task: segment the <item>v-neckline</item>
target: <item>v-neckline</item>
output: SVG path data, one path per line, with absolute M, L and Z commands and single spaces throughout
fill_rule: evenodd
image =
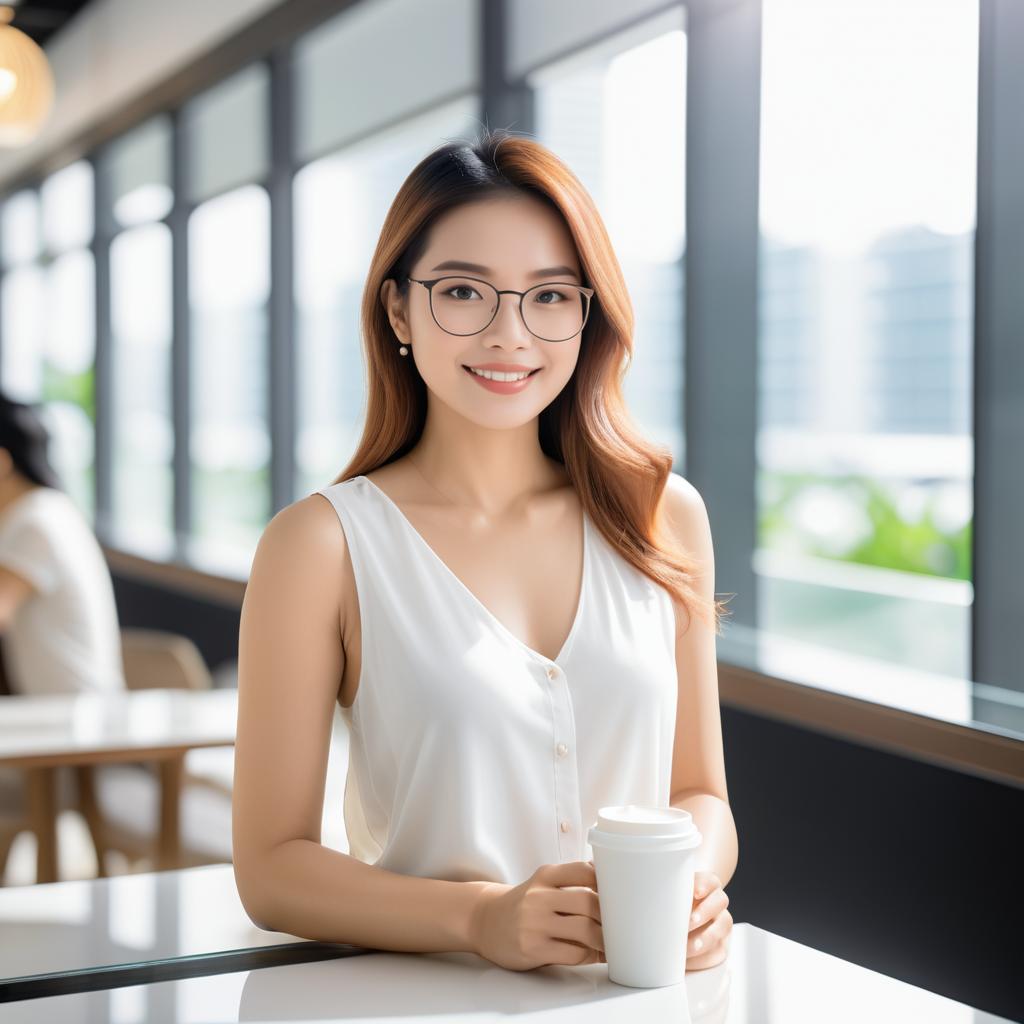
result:
M 362 479 L 379 495 L 416 539 L 428 555 L 455 584 L 483 616 L 487 618 L 499 631 L 530 655 L 546 664 L 559 663 L 568 653 L 578 632 L 583 615 L 590 572 L 589 566 L 590 546 L 588 518 L 585 507 L 582 512 L 583 555 L 581 584 L 575 614 L 569 631 L 559 651 L 553 659 L 532 648 L 509 629 L 473 592 L 437 553 L 392 499 L 377 485 L 364 474 L 355 479 Z

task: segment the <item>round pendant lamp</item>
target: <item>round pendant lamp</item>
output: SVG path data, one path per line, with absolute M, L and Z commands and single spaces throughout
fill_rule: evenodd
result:
M 11 7 L 0 6 L 0 147 L 17 147 L 30 142 L 39 132 L 52 109 L 54 97 L 54 82 L 52 72 L 44 52 L 30 37 L 10 24 L 15 12 Z

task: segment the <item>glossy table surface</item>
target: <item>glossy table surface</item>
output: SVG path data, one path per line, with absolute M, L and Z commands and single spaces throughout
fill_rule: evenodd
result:
M 230 863 L 170 871 L 120 875 L 105 879 L 60 882 L 0 889 L 0 997 L 89 987 L 94 982 L 83 974 L 105 974 L 117 968 L 147 968 L 119 973 L 128 978 L 149 978 L 158 973 L 159 965 L 193 960 L 201 970 L 237 970 L 259 964 L 314 958 L 313 947 L 319 947 L 323 956 L 355 948 L 308 942 L 291 935 L 260 929 L 252 923 L 241 904 Z M 268 951 L 285 947 L 308 947 L 286 950 L 275 958 Z
M 545 967 L 525 972 L 508 971 L 470 953 L 373 953 L 349 958 L 279 966 L 5 1003 L 0 1014 L 6 1024 L 63 1024 L 108 1021 L 112 1024 L 179 1024 L 234 1021 L 389 1021 L 458 1021 L 464 1024 L 498 1020 L 537 1021 L 702 1024 L 875 1024 L 892 1021 L 935 1024 L 995 1024 L 1002 1019 L 889 978 L 743 923 L 734 926 L 728 959 L 718 967 L 689 973 L 682 984 L 658 989 L 632 989 L 609 982 L 603 963 L 581 967 Z

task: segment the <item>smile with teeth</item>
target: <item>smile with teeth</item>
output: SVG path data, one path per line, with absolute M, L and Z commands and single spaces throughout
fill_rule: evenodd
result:
M 535 371 L 528 371 L 520 373 L 506 373 L 497 371 L 483 370 L 479 370 L 472 367 L 465 367 L 471 372 L 486 379 L 503 382 L 510 382 L 522 380 Z

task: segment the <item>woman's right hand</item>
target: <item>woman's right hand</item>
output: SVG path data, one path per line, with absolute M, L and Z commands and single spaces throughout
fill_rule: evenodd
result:
M 516 886 L 493 883 L 482 889 L 473 917 L 471 942 L 476 953 L 498 965 L 511 970 L 523 971 L 546 965 L 576 965 L 605 962 L 604 947 L 595 871 L 592 862 L 575 862 L 541 865 L 526 881 Z

